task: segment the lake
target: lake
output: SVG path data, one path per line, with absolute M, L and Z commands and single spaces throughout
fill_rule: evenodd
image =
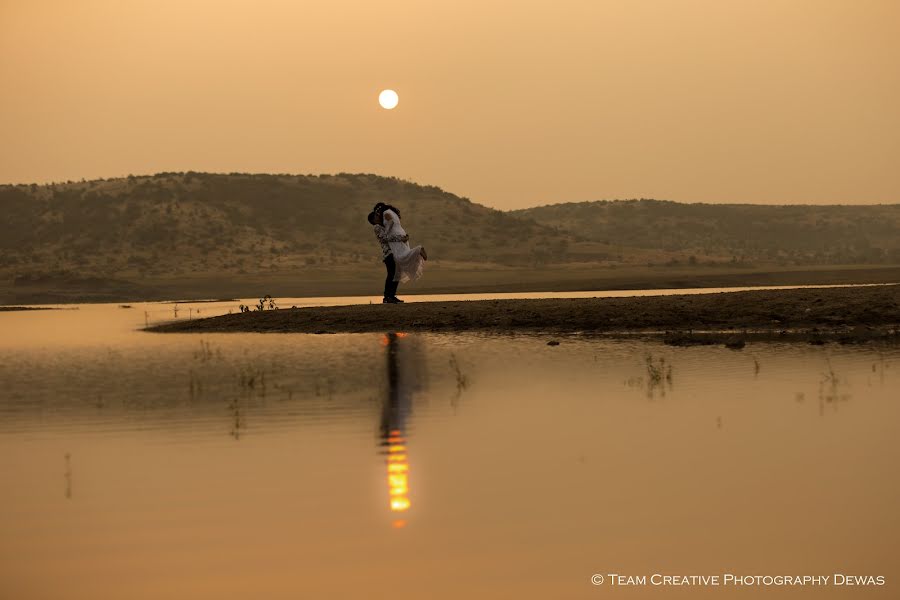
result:
M 900 486 L 896 473 L 900 444 L 900 348 L 751 342 L 740 352 L 717 347 L 672 348 L 652 338 L 616 339 L 592 336 L 384 334 L 325 335 L 281 334 L 152 334 L 139 331 L 145 324 L 235 311 L 239 301 L 213 303 L 82 305 L 65 310 L 0 313 L 0 597 L 16 599 L 451 598 L 745 597 L 756 594 L 826 598 L 897 598 Z M 771 587 L 653 586 L 651 575 L 884 575 L 884 586 Z M 279 306 L 364 302 L 370 299 L 287 299 Z M 646 584 L 612 586 L 611 573 L 647 578 Z

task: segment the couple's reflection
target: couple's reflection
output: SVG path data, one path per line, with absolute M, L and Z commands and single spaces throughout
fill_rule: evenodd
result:
M 394 518 L 393 525 L 398 528 L 406 525 L 406 516 L 411 507 L 409 456 L 407 440 L 407 420 L 411 412 L 413 393 L 422 386 L 421 356 L 416 339 L 408 337 L 405 333 L 386 333 L 382 340 L 386 357 L 387 371 L 387 386 L 382 409 L 380 428 L 380 445 L 385 456 L 389 507 Z

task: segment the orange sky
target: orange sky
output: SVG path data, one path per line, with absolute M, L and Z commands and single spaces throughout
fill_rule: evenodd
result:
M 639 197 L 711 202 L 828 203 L 900 202 L 900 4 L 894 0 L 602 0 L 534 2 L 360 0 L 355 2 L 194 1 L 0 1 L 0 182 L 39 182 L 187 170 L 229 172 L 374 172 L 438 186 L 484 204 L 503 209 L 566 201 Z M 387 86 L 400 92 L 400 107 L 388 112 L 377 106 L 377 93 Z

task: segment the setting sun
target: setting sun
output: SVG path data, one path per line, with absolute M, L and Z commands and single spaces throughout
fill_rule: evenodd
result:
M 399 95 L 393 90 L 387 89 L 382 91 L 379 95 L 379 104 L 385 109 L 390 110 L 394 108 L 398 105 L 399 99 Z

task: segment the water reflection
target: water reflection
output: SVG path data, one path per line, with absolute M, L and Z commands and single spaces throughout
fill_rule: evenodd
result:
M 66 452 L 64 456 L 65 462 L 65 470 L 64 474 L 65 488 L 65 498 L 70 501 L 72 497 L 72 478 L 71 457 L 70 453 Z
M 589 575 L 606 568 L 627 572 L 717 572 L 726 554 L 729 565 L 758 572 L 796 570 L 893 573 L 900 481 L 894 476 L 900 429 L 898 349 L 867 346 L 753 344 L 742 353 L 710 346 L 675 348 L 652 341 L 564 337 L 560 346 L 546 346 L 547 337 L 408 334 L 149 336 L 115 317 L 139 312 L 97 308 L 91 318 L 123 329 L 93 344 L 41 346 L 25 334 L 17 347 L 0 322 L 0 595 L 18 600 L 124 598 L 401 598 L 513 597 L 519 599 L 597 597 Z M 59 328 L 72 330 L 88 311 L 56 312 Z M 815 597 L 847 597 L 836 588 Z M 743 595 L 722 589 L 722 599 Z M 666 598 L 693 597 L 673 590 Z
M 408 337 L 406 333 L 385 333 L 382 342 L 386 358 L 387 376 L 387 387 L 382 408 L 380 427 L 380 446 L 385 457 L 389 507 L 395 518 L 393 522 L 394 527 L 400 528 L 406 525 L 405 515 L 410 508 L 409 455 L 407 434 L 407 420 L 411 412 L 413 400 L 413 392 L 418 387 L 416 375 L 421 357 L 420 349 L 415 339 Z

